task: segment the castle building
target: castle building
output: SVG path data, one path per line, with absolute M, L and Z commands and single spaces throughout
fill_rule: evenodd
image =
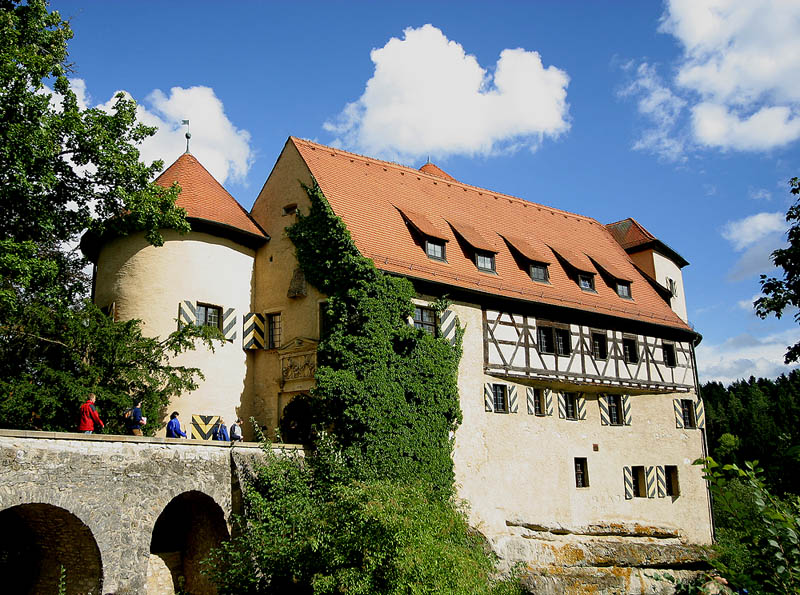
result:
M 345 222 L 359 251 L 383 271 L 411 279 L 417 291 L 414 325 L 450 339 L 458 322 L 465 330 L 458 382 L 464 421 L 455 435 L 454 462 L 459 494 L 470 503 L 470 520 L 507 557 L 556 564 L 567 547 L 614 538 L 616 543 L 707 544 L 712 539 L 709 497 L 700 469 L 691 462 L 705 454 L 703 404 L 699 397 L 694 349 L 700 338 L 688 323 L 681 270 L 688 262 L 631 218 L 607 225 L 586 217 L 459 182 L 430 162 L 418 170 L 289 137 L 249 214 L 222 188 L 191 154 L 184 154 L 157 179 L 159 184 L 182 186 L 178 204 L 186 209 L 193 230 L 185 236 L 166 231 L 164 247 L 152 247 L 139 235 L 107 240 L 96 248 L 95 302 L 121 319 L 141 318 L 146 333 L 164 336 L 180 323 L 217 324 L 229 341 L 212 351 L 203 348 L 178 356 L 175 362 L 202 368 L 206 378 L 199 388 L 169 406 L 191 421 L 193 437 L 206 439 L 216 418 L 254 417 L 269 431 L 280 426 L 293 399 L 313 388 L 317 344 L 322 331 L 325 296 L 306 283 L 285 230 L 311 204 L 301 184 L 316 180 L 337 216 Z M 438 320 L 431 302 L 446 294 L 452 303 Z

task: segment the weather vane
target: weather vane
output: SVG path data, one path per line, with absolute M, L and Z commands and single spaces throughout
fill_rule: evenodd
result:
M 181 121 L 183 126 L 184 124 L 187 128 L 187 130 L 185 134 L 186 142 L 186 154 L 190 153 L 189 146 L 189 142 L 191 138 L 191 134 L 189 131 L 189 119 L 185 119 Z

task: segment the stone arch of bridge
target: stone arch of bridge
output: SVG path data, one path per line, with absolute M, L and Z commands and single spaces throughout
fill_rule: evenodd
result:
M 176 592 L 180 589 L 198 595 L 217 593 L 210 581 L 200 573 L 200 562 L 216 547 L 229 538 L 229 534 L 225 511 L 212 497 L 200 491 L 191 490 L 182 493 L 171 499 L 156 520 L 152 530 L 147 578 L 149 592 L 155 593 L 166 592 L 171 588 Z
M 14 505 L 0 511 L 0 573 L 5 593 L 59 593 L 59 585 L 63 584 L 68 595 L 89 594 L 101 595 L 103 579 L 103 568 L 100 550 L 91 529 L 77 516 L 64 508 L 47 503 L 35 502 Z

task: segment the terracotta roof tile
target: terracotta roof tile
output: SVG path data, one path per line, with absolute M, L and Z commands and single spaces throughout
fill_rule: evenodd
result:
M 384 271 L 510 298 L 594 312 L 691 331 L 690 327 L 676 315 L 635 267 L 610 230 L 593 219 L 447 179 L 415 169 L 350 153 L 296 138 L 290 137 L 336 214 L 344 220 L 358 249 Z M 526 239 L 533 237 L 544 245 L 557 247 L 594 272 L 587 253 L 616 269 L 614 275 L 631 279 L 632 300 L 617 296 L 616 288 L 597 278 L 596 293 L 583 292 L 559 259 L 552 258 L 548 268 L 550 284 L 536 283 L 498 234 Z M 430 259 L 414 241 L 399 209 L 421 213 L 431 222 L 451 221 L 467 225 L 488 242 L 496 238 L 496 274 L 481 273 L 460 242 L 451 226 L 441 225 L 449 242 L 446 263 Z
M 409 223 L 420 233 L 426 236 L 447 241 L 448 241 L 447 235 L 440 229 L 428 220 L 423 214 L 410 210 L 406 208 L 402 209 L 395 206 Z
M 266 238 L 266 234 L 236 200 L 233 196 L 229 194 L 193 155 L 186 153 L 181 156 L 156 179 L 155 183 L 168 188 L 176 181 L 180 186 L 181 191 L 176 204 L 186 210 L 189 217 L 226 225 L 251 234 Z
M 433 163 L 428 162 L 418 169 L 420 171 L 438 177 L 448 180 L 453 181 L 457 180 L 445 172 Z
M 485 237 L 471 225 L 458 221 L 454 221 L 447 219 L 448 223 L 459 236 L 469 245 L 476 250 L 497 253 L 498 251 L 495 245 Z
M 656 240 L 657 239 L 640 224 L 632 218 L 628 218 L 618 222 L 606 225 L 607 228 L 622 247 L 626 249 Z
M 513 236 L 504 232 L 499 232 L 499 235 L 504 238 L 507 242 L 523 256 L 529 260 L 536 262 L 548 264 L 552 263 L 554 259 L 552 252 L 546 245 L 539 241 L 529 238 L 522 238 L 517 236 Z

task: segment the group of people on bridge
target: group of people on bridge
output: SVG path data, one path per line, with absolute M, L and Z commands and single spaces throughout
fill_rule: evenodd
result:
M 100 417 L 95 404 L 97 396 L 93 393 L 89 393 L 86 402 L 81 405 L 79 413 L 78 432 L 91 435 L 97 428 L 102 429 L 105 425 Z M 221 416 L 212 431 L 212 439 L 218 441 L 243 441 L 242 420 L 237 418 L 236 422 L 232 425 L 229 433 L 223 418 Z M 124 413 L 125 426 L 130 435 L 143 436 L 142 428 L 147 422 L 147 418 L 142 415 L 142 401 L 140 400 Z M 166 427 L 166 438 L 187 438 L 187 434 L 182 430 L 178 412 L 174 410 Z

